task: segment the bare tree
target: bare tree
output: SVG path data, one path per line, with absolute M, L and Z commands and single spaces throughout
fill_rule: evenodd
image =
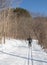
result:
M 5 9 L 9 7 L 10 5 L 11 0 L 0 0 L 0 10 L 1 12 L 4 8 L 4 20 L 3 24 L 4 23 L 3 28 L 4 32 L 3 30 L 4 34 L 3 32 L 4 38 L 4 44 L 5 42 Z
M 8 8 L 12 6 L 11 5 L 15 2 L 17 7 L 22 1 L 23 0 L 0 0 L 0 9 Z
M 33 21 L 33 30 L 35 35 L 38 40 L 40 45 L 44 48 L 46 43 L 46 35 L 45 28 L 43 24 L 43 21 L 41 21 L 41 17 L 39 20 Z
M 0 0 L 0 9 L 10 8 L 9 7 L 11 6 L 12 2 L 12 0 Z
M 3 36 L 4 34 L 4 44 L 5 42 L 5 34 L 6 36 L 5 27 L 5 9 L 9 8 L 13 3 L 13 1 L 15 1 L 17 5 L 22 1 L 20 0 L 0 0 L 0 11 L 3 10 L 4 10 L 4 26 L 3 27 L 4 31 Z

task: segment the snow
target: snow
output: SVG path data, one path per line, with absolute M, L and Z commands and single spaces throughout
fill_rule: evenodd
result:
M 15 39 L 11 39 L 9 40 L 9 39 L 7 39 L 5 40 L 5 44 L 3 44 L 3 40 L 2 40 L 2 44 L 0 44 L 0 65 L 28 65 L 28 62 L 29 62 L 29 65 L 47 65 L 47 53 L 46 52 L 44 52 L 44 50 L 41 47 L 40 45 L 38 45 L 38 40 L 34 40 L 33 38 L 31 45 L 32 44 L 32 47 L 31 47 L 30 48 L 28 47 L 28 41 L 25 41 L 25 40 L 15 40 Z M 28 61 L 28 59 L 30 60 Z M 28 58 L 28 57 L 30 57 Z M 32 55 L 31 54 L 32 54 Z M 29 56 L 28 56 L 29 55 Z M 33 63 L 33 64 L 32 64 Z

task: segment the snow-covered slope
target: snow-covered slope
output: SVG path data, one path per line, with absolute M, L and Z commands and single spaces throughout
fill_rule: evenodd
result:
M 2 40 L 2 44 L 0 44 L 0 65 L 33 65 L 31 64 L 36 65 L 47 65 L 47 55 L 41 47 L 42 46 L 38 45 L 38 41 L 36 40 L 32 40 L 32 47 L 29 48 L 28 46 L 28 42 L 23 40 L 18 40 L 12 39 L 8 40 L 10 39 L 6 39 L 6 43 L 4 45 Z

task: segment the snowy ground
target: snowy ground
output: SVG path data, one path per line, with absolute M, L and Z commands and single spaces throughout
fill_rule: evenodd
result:
M 36 40 L 32 40 L 32 46 L 29 50 L 28 43 L 29 42 L 22 40 L 18 40 L 12 39 L 8 40 L 10 39 L 6 39 L 6 43 L 4 45 L 2 40 L 2 44 L 0 44 L 0 65 L 43 65 L 47 65 L 47 55 L 44 51 L 43 49 L 42 51 L 42 47 L 41 49 L 40 45 L 36 44 L 39 42 Z M 29 58 L 29 62 L 28 60 Z M 32 50 L 32 51 L 31 52 L 31 50 Z M 29 63 L 30 64 L 28 64 L 28 63 Z

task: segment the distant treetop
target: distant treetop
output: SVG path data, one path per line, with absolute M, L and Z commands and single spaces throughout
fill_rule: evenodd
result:
M 14 11 L 12 12 L 15 12 L 19 15 L 30 17 L 30 13 L 25 9 L 21 8 L 17 8 L 12 10 Z

